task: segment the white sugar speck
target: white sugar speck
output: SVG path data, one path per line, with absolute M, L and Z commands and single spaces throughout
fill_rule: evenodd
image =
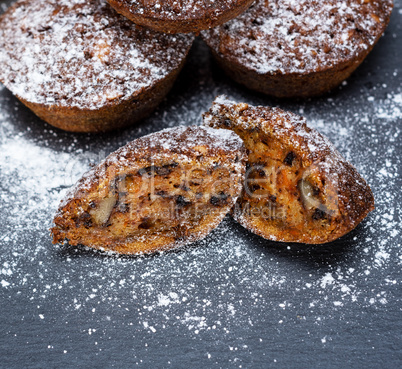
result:
M 10 284 L 10 283 L 4 280 L 3 280 L 0 282 L 2 287 L 4 287 L 4 288 L 9 286 Z
M 321 280 L 320 286 L 322 287 L 320 288 L 325 288 L 329 285 L 332 285 L 334 282 L 335 281 L 331 273 L 327 273 Z

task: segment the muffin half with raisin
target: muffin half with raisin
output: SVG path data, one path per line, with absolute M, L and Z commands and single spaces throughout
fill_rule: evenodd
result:
M 218 97 L 209 112 L 204 115 L 204 123 L 211 127 L 234 131 L 243 139 L 248 153 L 248 162 L 243 192 L 233 212 L 235 219 L 246 228 L 265 238 L 276 241 L 318 244 L 333 241 L 354 229 L 374 208 L 374 199 L 370 188 L 354 167 L 346 161 L 328 140 L 315 130 L 308 127 L 304 118 L 277 108 L 264 107 L 232 102 L 223 97 Z
M 234 132 L 214 129 L 207 127 L 179 127 L 165 130 L 137 139 L 113 153 L 100 164 L 85 175 L 62 203 L 54 220 L 54 226 L 51 230 L 54 244 L 67 240 L 71 246 L 80 244 L 99 249 L 124 254 L 147 254 L 179 247 L 203 238 L 220 223 L 233 206 L 241 192 L 244 173 L 246 156 L 243 142 Z

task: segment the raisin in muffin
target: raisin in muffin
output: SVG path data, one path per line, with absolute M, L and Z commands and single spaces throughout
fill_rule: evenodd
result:
M 333 241 L 355 228 L 374 208 L 374 199 L 370 188 L 352 165 L 344 159 L 328 140 L 313 129 L 307 127 L 305 119 L 292 113 L 276 108 L 250 106 L 246 104 L 238 104 L 227 100 L 223 97 L 218 97 L 210 111 L 205 114 L 204 123 L 209 126 L 234 131 L 243 139 L 248 153 L 248 162 L 243 192 L 233 212 L 235 219 L 246 228 L 265 238 L 276 241 L 318 244 Z
M 22 0 L 13 5 L 0 19 L 0 81 L 26 105 L 45 121 L 64 130 L 80 132 L 93 132 L 104 131 L 125 126 L 141 119 L 152 112 L 169 91 L 182 67 L 194 37 L 190 35 L 167 35 L 140 28 L 117 13 L 103 0 Z
M 52 228 L 53 242 L 58 243 L 68 240 L 71 245 L 81 244 L 98 249 L 124 254 L 135 254 L 148 253 L 176 248 L 203 238 L 220 223 L 233 206 L 241 192 L 244 173 L 246 156 L 243 142 L 234 132 L 214 129 L 207 127 L 177 127 L 158 132 L 133 141 L 112 154 L 100 164 L 85 175 L 61 204 Z
M 383 33 L 389 21 L 393 5 L 393 0 L 329 0 L 325 1 L 309 0 L 259 0 L 239 17 L 219 27 L 202 33 L 203 38 L 210 47 L 215 58 L 230 77 L 249 88 L 278 97 L 305 97 L 323 94 L 337 86 L 352 74 L 370 52 Z
M 157 31 L 171 33 L 182 33 L 197 32 L 217 26 L 226 22 L 234 18 L 246 10 L 254 0 L 148 0 L 140 0 L 136 1 L 126 0 L 108 0 L 111 6 L 119 12 L 135 23 L 141 25 L 151 28 Z

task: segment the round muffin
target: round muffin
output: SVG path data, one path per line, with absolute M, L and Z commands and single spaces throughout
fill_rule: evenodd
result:
M 81 244 L 98 249 L 124 254 L 147 254 L 179 247 L 196 241 L 204 237 L 220 223 L 233 206 L 241 192 L 245 166 L 246 155 L 243 142 L 234 132 L 214 129 L 207 127 L 177 127 L 158 132 L 135 140 L 113 153 L 100 164 L 85 175 L 61 204 L 52 229 L 53 243 L 60 243 L 67 239 L 70 245 Z
M 304 118 L 277 108 L 255 107 L 240 103 L 229 101 L 224 97 L 218 97 L 209 112 L 204 115 L 204 124 L 216 128 L 221 128 L 234 131 L 243 139 L 248 153 L 248 161 L 243 192 L 233 212 L 234 218 L 247 229 L 265 238 L 276 241 L 315 244 L 327 243 L 340 237 L 354 229 L 374 208 L 374 199 L 370 188 L 354 167 L 342 157 L 332 144 L 315 130 L 308 127 Z
M 103 0 L 21 0 L 10 8 L 0 19 L 0 81 L 38 116 L 53 126 L 69 131 L 82 132 L 98 132 L 122 127 L 137 121 L 150 114 L 166 95 L 172 86 L 183 65 L 194 38 L 192 35 L 168 35 L 141 28 L 117 13 Z
M 337 86 L 352 74 L 370 52 L 383 33 L 389 21 L 393 5 L 393 0 L 329 0 L 325 1 L 309 0 L 259 0 L 240 16 L 224 25 L 202 33 L 203 38 L 211 49 L 216 60 L 231 78 L 251 89 L 278 97 L 305 97 L 323 94 Z
M 119 12 L 135 23 L 141 25 L 151 28 L 157 31 L 169 33 L 185 33 L 196 32 L 218 26 L 234 18 L 246 10 L 254 0 L 138 0 L 134 1 L 130 0 L 108 0 L 111 6 Z

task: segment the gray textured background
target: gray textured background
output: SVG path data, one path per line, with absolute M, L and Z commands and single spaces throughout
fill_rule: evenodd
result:
M 19 178 L 17 165 L 10 176 L 10 163 L 6 157 L 0 164 L 1 233 L 0 240 L 0 313 L 0 368 L 132 367 L 155 368 L 264 368 L 268 367 L 289 368 L 396 368 L 401 366 L 401 245 L 400 224 L 401 196 L 401 96 L 402 4 L 397 0 L 389 28 L 372 53 L 345 85 L 323 98 L 300 101 L 275 100 L 247 90 L 230 81 L 214 63 L 205 45 L 199 39 L 192 49 L 189 60 L 171 93 L 151 117 L 138 125 L 122 131 L 101 135 L 70 134 L 54 129 L 38 119 L 5 89 L 0 89 L 1 150 L 18 138 L 32 149 L 42 149 L 55 159 L 66 158 L 66 176 L 74 171 L 67 162 L 83 162 L 83 166 L 104 156 L 136 137 L 174 125 L 199 123 L 202 111 L 206 111 L 217 94 L 224 93 L 237 100 L 257 104 L 278 106 L 305 115 L 313 126 L 330 138 L 338 148 L 362 173 L 372 187 L 376 198 L 376 210 L 352 233 L 331 244 L 323 246 L 283 245 L 264 240 L 247 232 L 229 218 L 205 240 L 187 249 L 146 258 L 118 258 L 104 256 L 85 249 L 52 246 L 48 232 L 55 206 L 24 192 L 26 178 Z M 38 205 L 37 210 L 24 216 L 23 202 L 28 199 Z M 64 188 L 48 188 L 49 198 L 62 196 Z M 83 173 L 74 173 L 75 180 Z

